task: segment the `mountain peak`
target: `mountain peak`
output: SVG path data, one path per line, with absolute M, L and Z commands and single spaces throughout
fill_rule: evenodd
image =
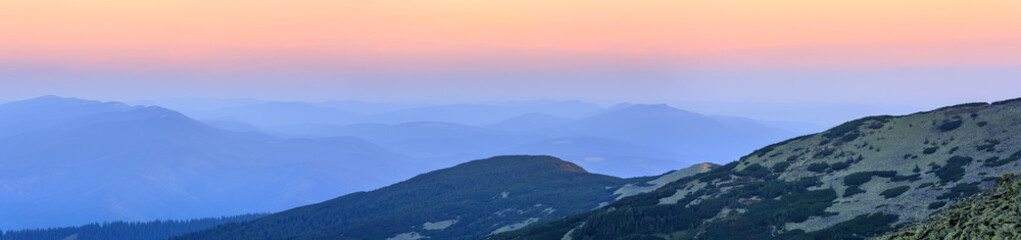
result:
M 636 111 L 659 112 L 689 112 L 684 110 L 683 110 L 670 106 L 666 104 L 635 104 L 622 109 L 624 111 Z
M 41 107 L 44 106 L 62 106 L 77 105 L 96 104 L 100 104 L 105 103 L 100 101 L 88 100 L 76 98 L 64 97 L 53 95 L 47 95 L 43 96 L 34 98 L 11 102 L 3 105 L 35 106 Z M 109 102 L 110 104 L 115 103 L 113 102 Z
M 175 239 L 325 239 L 340 236 L 352 239 L 408 239 L 409 234 L 414 239 L 424 238 L 437 239 L 478 239 L 486 235 L 513 230 L 532 224 L 549 221 L 595 208 L 613 200 L 611 186 L 619 186 L 630 180 L 585 172 L 578 166 L 551 156 L 537 156 L 518 155 L 495 157 L 467 162 L 456 166 L 419 175 L 406 181 L 375 190 L 347 195 L 317 204 L 297 208 L 240 224 L 222 226 L 209 230 L 182 236 Z
M 608 114 L 620 114 L 632 116 L 662 115 L 680 116 L 699 115 L 688 111 L 672 107 L 666 104 L 630 104 L 625 106 L 613 107 L 602 113 L 605 115 Z
M 118 102 L 106 102 L 87 100 L 75 98 L 68 98 L 50 95 L 30 99 L 17 101 L 0 104 L 0 113 L 11 119 L 21 119 L 21 121 L 34 122 L 57 122 L 94 114 L 109 112 L 121 112 L 133 109 L 131 106 Z
M 706 163 L 702 163 L 694 165 L 688 168 L 692 168 L 699 173 L 708 172 L 708 171 L 713 169 L 713 168 L 721 166 L 717 164 L 705 162 Z
M 507 156 L 500 156 L 468 162 L 454 167 L 455 169 L 461 167 L 465 168 L 478 167 L 485 167 L 499 171 L 506 171 L 526 173 L 534 172 L 555 171 L 560 171 L 584 173 L 588 173 L 585 169 L 575 164 L 552 156 L 542 155 L 509 155 Z
M 76 99 L 78 98 L 73 98 L 63 97 L 55 95 L 45 95 L 43 96 L 42 96 L 26 100 L 26 101 L 37 100 L 56 99 Z

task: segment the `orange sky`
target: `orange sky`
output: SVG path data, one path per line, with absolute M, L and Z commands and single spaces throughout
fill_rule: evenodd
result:
M 941 66 L 1015 66 L 1021 63 L 1021 0 L 630 0 L 497 0 L 475 1 L 439 0 L 23 0 L 5 0 L 0 3 L 0 62 L 83 68 L 126 69 L 238 70 L 315 67 L 388 71 L 411 70 L 455 70 L 480 68 L 519 69 L 558 69 L 615 68 L 628 69 L 711 68 L 716 69 Z

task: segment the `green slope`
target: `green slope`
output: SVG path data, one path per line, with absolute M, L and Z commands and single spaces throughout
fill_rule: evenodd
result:
M 864 118 L 846 123 L 822 133 L 795 138 L 760 149 L 734 162 L 708 172 L 678 180 L 654 191 L 625 198 L 599 209 L 515 231 L 491 236 L 486 239 L 816 239 L 859 239 L 888 232 L 898 225 L 921 220 L 959 199 L 969 196 L 993 185 L 1001 174 L 1020 172 L 1021 147 L 1021 99 L 990 103 L 965 104 L 903 116 L 883 116 Z
M 373 191 L 350 194 L 321 203 L 297 208 L 241 224 L 230 224 L 206 231 L 183 236 L 178 239 L 416 239 L 420 238 L 441 239 L 475 239 L 492 233 L 513 230 L 532 224 L 549 221 L 596 208 L 614 200 L 616 191 L 625 186 L 633 188 L 655 184 L 652 177 L 627 179 L 589 173 L 576 165 L 550 156 L 503 156 L 463 163 L 457 166 L 420 175 L 403 182 Z
M 958 203 L 931 218 L 917 224 L 906 227 L 876 239 L 883 240 L 933 239 L 1020 239 L 1021 235 L 1018 231 L 1021 227 L 1021 182 L 1018 177 L 1008 173 L 997 185 L 973 197 Z

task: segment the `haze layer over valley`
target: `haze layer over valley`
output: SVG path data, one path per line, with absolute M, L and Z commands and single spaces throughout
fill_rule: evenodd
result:
M 487 104 L 461 104 L 420 106 L 355 102 L 351 101 L 315 103 L 253 101 L 183 114 L 154 102 L 138 105 L 49 96 L 0 104 L 0 183 L 1 229 L 71 226 L 103 221 L 145 221 L 157 219 L 181 219 L 272 212 L 321 201 L 352 192 L 371 190 L 404 180 L 417 174 L 491 156 L 514 154 L 543 154 L 561 157 L 595 173 L 624 177 L 651 176 L 703 162 L 724 163 L 755 147 L 801 134 L 785 128 L 773 127 L 749 119 L 710 117 L 662 105 L 620 104 L 606 107 L 579 101 L 544 100 Z M 199 106 L 217 106 L 214 102 L 197 101 Z

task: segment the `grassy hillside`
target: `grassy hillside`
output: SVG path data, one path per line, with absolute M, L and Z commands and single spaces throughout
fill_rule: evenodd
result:
M 957 203 L 933 217 L 918 224 L 912 225 L 875 239 L 886 240 L 929 239 L 935 238 L 950 239 L 1017 239 L 1021 234 L 1017 231 L 1021 222 L 1021 182 L 1018 177 L 1012 174 L 1006 174 L 998 184 L 969 199 Z
M 248 222 L 237 224 L 230 224 L 206 231 L 178 237 L 182 239 L 415 239 L 423 238 L 444 239 L 474 239 L 494 233 L 508 231 L 594 209 L 614 200 L 621 188 L 627 186 L 630 191 L 647 192 L 653 189 L 637 189 L 660 183 L 653 177 L 626 179 L 589 173 L 572 163 L 548 156 L 504 156 L 468 162 L 449 168 L 420 175 L 403 182 L 369 192 L 354 193 L 321 203 L 297 208 Z M 698 173 L 697 169 L 693 171 L 677 171 L 663 175 L 662 178 L 678 178 Z M 699 166 L 705 170 L 710 166 Z
M 921 220 L 960 199 L 974 194 L 995 184 L 1003 174 L 1019 172 L 1021 155 L 1021 99 L 1000 102 L 963 104 L 904 116 L 877 116 L 851 121 L 821 133 L 799 137 L 762 148 L 736 161 L 708 172 L 681 179 L 652 192 L 624 198 L 600 209 L 512 232 L 486 237 L 492 239 L 850 239 L 880 235 L 899 225 Z

